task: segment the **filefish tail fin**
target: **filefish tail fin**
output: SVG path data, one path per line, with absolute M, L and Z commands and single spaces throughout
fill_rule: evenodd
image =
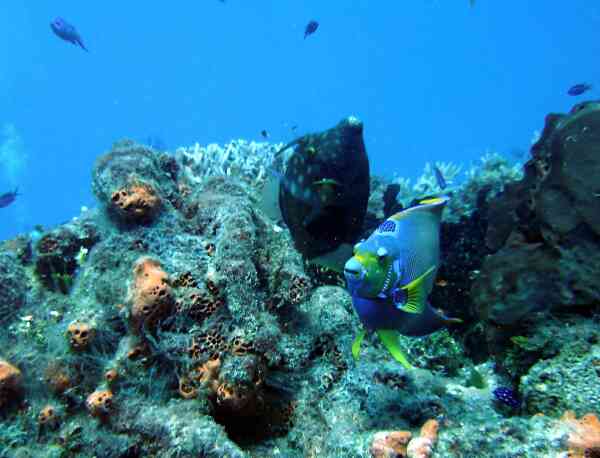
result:
M 407 302 L 398 308 L 404 312 L 418 314 L 422 313 L 426 305 L 427 297 L 427 279 L 433 272 L 437 266 L 434 265 L 428 269 L 425 273 L 402 288 L 402 289 L 407 291 Z
M 381 329 L 376 331 L 379 337 L 383 344 L 394 358 L 398 362 L 407 369 L 412 369 L 413 367 L 408 361 L 404 353 L 399 344 L 398 336 L 398 332 L 393 330 L 385 330 Z
M 363 341 L 366 334 L 366 330 L 362 330 L 356 337 L 352 345 L 352 354 L 355 361 L 359 361 L 358 360 L 360 356 L 361 346 Z

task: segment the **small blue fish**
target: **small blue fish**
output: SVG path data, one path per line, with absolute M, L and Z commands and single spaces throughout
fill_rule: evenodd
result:
M 568 95 L 573 96 L 578 96 L 592 89 L 592 85 L 585 83 L 581 83 L 573 86 L 568 90 Z
M 496 400 L 506 405 L 515 409 L 521 405 L 521 401 L 518 396 L 516 392 L 510 388 L 504 387 L 498 387 L 492 392 Z
M 440 189 L 442 190 L 446 189 L 447 185 L 447 183 L 442 173 L 439 168 L 435 165 L 433 165 L 433 169 L 436 180 L 437 183 Z
M 18 192 L 18 188 L 17 188 L 12 192 L 8 192 L 1 195 L 0 196 L 0 208 L 3 208 L 8 206 L 14 202 L 19 194 Z
M 56 17 L 50 24 L 51 29 L 57 36 L 63 40 L 71 43 L 77 46 L 80 46 L 83 50 L 88 51 L 88 50 L 83 43 L 81 37 L 74 26 L 70 24 L 61 17 Z
M 304 35 L 304 39 L 316 32 L 319 26 L 318 22 L 314 20 L 311 20 L 306 26 Z

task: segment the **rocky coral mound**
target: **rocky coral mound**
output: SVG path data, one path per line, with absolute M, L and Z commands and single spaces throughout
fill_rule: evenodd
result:
M 6 323 L 12 320 L 26 301 L 27 285 L 27 279 L 25 271 L 12 252 L 2 252 L 0 256 L 0 324 Z
M 503 195 L 495 202 L 490 213 L 487 245 L 495 253 L 484 260 L 479 279 L 472 289 L 472 295 L 483 318 L 497 324 L 512 325 L 536 312 L 557 311 L 579 307 L 592 307 L 600 303 L 600 291 L 597 286 L 597 279 L 600 275 L 600 202 L 597 178 L 600 174 L 600 103 L 586 103 L 577 106 L 568 115 L 548 115 L 541 139 L 532 147 L 532 157 L 525 166 L 525 177 L 519 182 L 509 185 Z
M 504 186 L 496 178 L 491 190 L 473 174 L 468 181 L 475 193 L 442 230 L 444 261 L 431 301 L 458 313 L 467 321 L 464 327 L 420 338 L 404 337 L 400 343 L 419 370 L 406 371 L 372 338 L 356 362 L 350 353 L 359 324 L 339 277 L 311 271 L 295 248 L 290 231 L 269 219 L 259 205 L 260 186 L 279 146 L 238 141 L 226 145 L 181 149 L 172 156 L 126 140 L 97 160 L 92 185 L 100 206 L 66 224 L 41 234 L 36 232 L 0 245 L 0 321 L 0 456 L 198 457 L 304 456 L 343 457 L 393 456 L 434 457 L 554 456 L 564 450 L 585 454 L 594 444 L 596 420 L 586 414 L 599 407 L 593 389 L 597 380 L 598 339 L 595 320 L 581 316 L 514 325 L 525 300 L 529 311 L 554 308 L 592 312 L 596 295 L 588 284 L 597 265 L 570 266 L 586 250 L 596 249 L 596 215 L 582 210 L 585 196 L 575 170 L 568 170 L 577 150 L 591 168 L 597 162 L 578 146 L 595 136 L 583 128 L 596 123 L 598 108 L 592 104 L 550 125 L 535 150 L 522 182 L 508 186 L 501 198 L 489 200 Z M 501 335 L 495 366 L 490 360 L 475 367 L 469 357 L 482 336 Z M 523 398 L 523 405 L 501 406 L 493 390 L 510 382 Z M 371 195 L 369 226 L 381 218 L 382 205 Z M 559 221 L 553 212 L 563 210 L 561 199 L 571 200 L 575 209 Z M 535 165 L 544 158 L 552 165 L 542 179 Z M 387 182 L 373 179 L 377 195 L 383 195 Z M 498 209 L 510 209 L 510 224 L 502 219 Z M 544 194 L 561 192 L 562 197 L 546 201 Z M 576 131 L 578 141 L 561 146 Z M 558 419 L 568 409 L 576 410 L 568 419 Z M 560 284 L 543 288 L 552 277 Z M 496 161 L 506 177 L 511 170 Z M 535 261 L 532 268 L 525 272 L 524 263 Z M 487 233 L 488 248 L 479 243 Z M 525 195 L 534 196 L 531 208 Z

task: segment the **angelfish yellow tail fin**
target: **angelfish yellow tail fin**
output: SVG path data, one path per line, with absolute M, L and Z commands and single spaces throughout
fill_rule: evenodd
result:
M 366 330 L 362 330 L 356 337 L 352 345 L 352 353 L 353 357 L 357 362 L 358 358 L 359 360 L 362 341 L 363 341 L 366 334 Z
M 384 345 L 394 358 L 394 359 L 407 369 L 412 369 L 413 367 L 408 361 L 404 353 L 400 347 L 398 337 L 398 332 L 393 330 L 385 330 L 381 329 L 376 331 L 380 339 Z

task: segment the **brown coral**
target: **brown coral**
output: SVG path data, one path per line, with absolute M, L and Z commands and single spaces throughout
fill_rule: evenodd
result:
M 192 273 L 190 272 L 185 272 L 178 276 L 173 283 L 173 286 L 178 287 L 191 288 L 195 288 L 197 287 L 197 283 Z
M 102 418 L 106 418 L 111 412 L 113 408 L 113 395 L 112 391 L 108 390 L 97 390 L 89 395 L 86 401 L 86 405 L 90 414 L 94 417 Z
M 217 359 L 226 347 L 225 339 L 218 330 L 214 329 L 200 335 L 192 340 L 192 344 L 188 350 L 188 352 L 192 358 L 198 359 L 203 355 L 208 355 L 210 359 Z
M 562 418 L 567 424 L 571 431 L 568 437 L 567 443 L 569 447 L 568 458 L 584 458 L 600 456 L 600 421 L 595 414 L 587 414 L 577 421 L 574 412 L 566 411 Z
M 216 312 L 223 304 L 223 300 L 220 298 L 201 290 L 193 291 L 189 296 L 189 308 L 188 313 L 194 318 L 200 320 L 209 316 Z
M 130 222 L 147 223 L 151 221 L 160 210 L 161 202 L 153 188 L 147 184 L 138 183 L 122 188 L 114 192 L 111 197 L 111 202 L 113 207 L 122 218 Z
M 163 270 L 158 262 L 150 258 L 143 258 L 138 260 L 134 268 L 133 303 L 131 310 L 131 314 L 134 324 L 138 326 L 152 324 L 169 313 L 172 305 L 172 294 L 168 274 Z
M 232 354 L 236 356 L 242 356 L 246 355 L 255 351 L 253 344 L 250 342 L 246 341 L 240 337 L 235 337 L 231 343 L 230 348 Z
M 95 331 L 92 326 L 86 323 L 82 322 L 74 322 L 69 325 L 67 329 L 67 333 L 69 337 L 69 341 L 71 348 L 78 351 L 87 349 L 92 340 L 95 334 Z
M 0 409 L 11 399 L 21 394 L 22 390 L 22 376 L 21 372 L 18 368 L 6 361 L 0 359 Z
M 374 458 L 399 458 L 406 457 L 407 450 L 407 446 L 412 436 L 411 431 L 383 431 L 375 434 L 372 441 L 370 449 L 371 456 Z

